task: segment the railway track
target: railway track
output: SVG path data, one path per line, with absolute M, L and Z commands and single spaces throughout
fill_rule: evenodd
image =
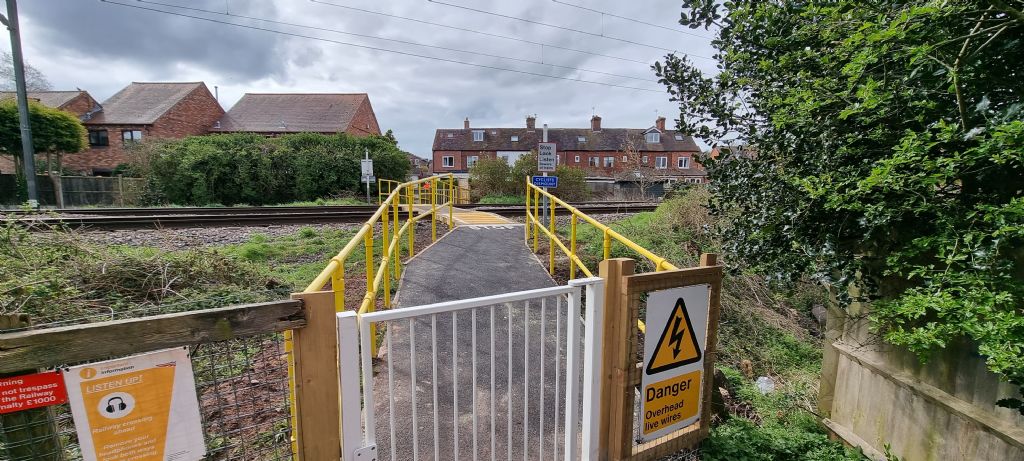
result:
M 15 222 L 37 230 L 43 230 L 54 227 L 83 228 L 100 230 L 203 227 L 234 227 L 287 224 L 358 223 L 368 220 L 378 208 L 371 206 L 322 206 L 310 207 L 165 208 L 66 209 L 60 211 L 80 216 L 56 216 L 32 217 L 23 216 L 4 219 L 4 224 Z M 629 202 L 588 202 L 573 205 L 583 213 L 632 213 L 652 210 L 657 206 L 649 203 Z M 478 209 L 504 216 L 515 216 L 524 214 L 523 206 L 505 206 L 470 204 L 457 207 L 468 209 Z M 556 215 L 564 214 L 564 210 L 558 209 Z

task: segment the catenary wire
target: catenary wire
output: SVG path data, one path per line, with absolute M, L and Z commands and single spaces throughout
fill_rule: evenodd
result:
M 274 33 L 282 35 L 308 39 L 377 51 L 392 53 L 401 55 L 475 67 L 554 79 L 639 91 L 654 92 L 660 93 L 661 90 L 629 86 L 576 78 L 557 76 L 522 70 L 469 62 L 455 59 L 444 58 L 397 50 L 358 44 L 336 40 L 250 25 L 236 23 L 152 8 L 124 3 L 112 0 L 100 0 L 100 2 L 115 5 L 193 19 L 220 24 Z
M 334 29 L 256 17 L 239 14 L 164 3 L 147 0 L 135 0 L 141 3 L 179 9 L 239 18 L 313 30 L 373 39 L 456 52 L 539 65 L 544 65 L 569 70 L 592 73 L 652 83 L 657 83 L 657 80 L 585 68 L 562 65 L 540 61 L 493 54 L 427 44 L 404 40 L 350 32 Z
M 691 57 L 711 60 L 715 59 L 705 56 L 695 55 L 688 53 L 681 53 L 677 50 L 666 48 L 659 46 L 606 35 L 559 25 L 519 17 L 475 8 L 466 6 L 449 3 L 437 0 L 427 0 L 428 2 L 436 4 L 475 12 L 524 22 L 578 33 L 596 37 L 600 37 L 634 45 L 665 51 L 670 53 L 685 54 Z
M 683 34 L 706 39 L 711 39 L 711 37 L 704 35 L 679 29 L 632 18 L 592 8 L 558 0 L 551 0 L 555 3 L 599 14 L 653 27 L 667 30 Z
M 467 28 L 438 23 L 425 20 L 376 11 L 345 5 L 317 0 L 310 0 L 311 2 L 370 14 L 435 26 L 498 38 L 504 39 L 546 47 L 601 57 L 642 64 L 650 65 L 650 62 L 623 57 L 599 53 L 529 40 L 518 37 L 499 34 Z

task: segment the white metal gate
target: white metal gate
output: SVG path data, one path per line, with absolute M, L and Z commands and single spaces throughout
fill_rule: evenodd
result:
M 353 312 L 338 313 L 339 358 L 342 404 L 342 451 L 344 460 L 407 459 L 538 459 L 595 460 L 598 434 L 596 412 L 600 389 L 603 304 L 603 280 L 599 278 L 572 280 L 569 285 L 357 315 Z M 373 358 L 371 343 L 379 339 L 381 354 Z

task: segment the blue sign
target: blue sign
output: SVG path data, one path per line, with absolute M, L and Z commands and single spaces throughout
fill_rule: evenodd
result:
M 557 188 L 558 184 L 558 176 L 532 176 L 532 182 L 535 186 L 539 187 L 552 188 Z

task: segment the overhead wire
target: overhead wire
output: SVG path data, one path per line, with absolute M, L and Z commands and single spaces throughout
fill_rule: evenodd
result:
M 715 60 L 710 57 L 685 53 L 681 53 L 677 50 L 667 48 L 617 37 L 597 33 L 540 21 L 514 16 L 446 2 L 438 0 L 427 0 L 428 2 L 436 4 L 503 18 L 515 20 L 537 25 L 544 26 L 591 36 L 604 38 L 630 44 L 673 53 L 685 54 L 691 57 L 711 60 Z
M 166 7 L 239 18 L 307 29 L 386 41 L 462 53 L 539 65 L 544 65 L 563 69 L 604 75 L 652 83 L 657 83 L 657 80 L 626 75 L 586 68 L 562 65 L 546 62 L 480 52 L 427 44 L 404 40 L 357 33 L 311 25 L 294 23 L 239 14 L 164 3 L 147 0 L 136 0 L 137 2 Z
M 311 2 L 339 8 L 403 20 L 440 27 L 492 37 L 510 40 L 546 47 L 612 59 L 648 65 L 652 63 L 645 61 L 594 52 L 569 47 L 534 41 L 513 36 L 499 34 L 429 21 L 377 11 L 346 5 L 328 2 L 320 0 L 310 0 Z
M 700 34 L 662 25 L 620 15 L 584 6 L 566 2 L 559 0 L 551 0 L 555 3 L 568 6 L 579 9 L 612 17 L 652 27 L 658 28 L 705 39 L 711 39 L 712 37 Z
M 469 62 L 456 59 L 445 58 L 367 45 L 353 43 L 337 40 L 245 24 L 241 24 L 171 11 L 124 3 L 112 0 L 100 0 L 100 2 L 115 5 L 214 23 L 267 32 L 288 36 L 313 40 L 371 50 L 456 64 L 546 78 L 563 80 L 631 90 L 662 93 L 661 90 L 630 86 L 597 81 L 546 74 L 518 69 Z

